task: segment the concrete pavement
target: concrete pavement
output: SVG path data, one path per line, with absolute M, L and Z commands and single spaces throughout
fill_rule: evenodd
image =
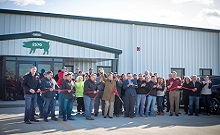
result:
M 24 107 L 9 107 L 7 108 L 0 108 L 0 135 L 13 134 L 31 134 L 35 135 L 40 134 L 71 134 L 69 135 L 76 134 L 97 135 L 101 134 L 110 135 L 114 134 L 119 135 L 124 135 L 122 134 L 131 135 L 147 134 L 150 135 L 184 135 L 188 134 L 193 135 L 220 135 L 220 115 L 216 115 L 206 116 L 200 115 L 199 117 L 195 116 L 188 116 L 182 113 L 179 117 L 174 116 L 170 117 L 167 112 L 164 116 L 160 116 L 143 118 L 139 117 L 133 119 L 120 117 L 118 118 L 114 117 L 113 119 L 106 118 L 105 120 L 102 116 L 95 117 L 95 121 L 89 121 L 80 115 L 76 115 L 75 118 L 77 120 L 64 122 L 60 118 L 59 121 L 54 121 L 50 120 L 46 123 L 41 118 L 39 123 L 35 122 L 29 125 L 23 123 Z M 58 107 L 56 107 L 56 114 L 58 114 Z M 76 107 L 74 105 L 74 111 L 76 111 Z

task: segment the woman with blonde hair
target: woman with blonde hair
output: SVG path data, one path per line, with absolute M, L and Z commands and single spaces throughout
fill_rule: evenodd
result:
M 188 114 L 189 106 L 189 90 L 185 89 L 183 89 L 183 94 L 184 108 L 185 114 Z M 183 87 L 187 88 L 191 88 L 190 87 L 191 78 L 189 76 L 185 76 L 184 78 Z
M 77 103 L 77 110 L 78 114 L 80 114 L 81 110 L 83 115 L 85 110 L 83 96 L 84 88 L 84 84 L 83 77 L 82 76 L 78 76 L 76 79 L 75 86 L 76 91 L 75 95 L 76 93 Z
M 156 85 L 158 85 L 157 89 L 158 87 L 157 96 L 157 101 L 158 115 L 163 116 L 164 115 L 163 110 L 164 106 L 163 108 L 163 102 L 165 93 L 166 81 L 163 77 L 158 77 L 158 84 Z

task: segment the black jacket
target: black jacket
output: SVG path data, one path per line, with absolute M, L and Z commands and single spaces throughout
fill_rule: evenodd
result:
M 74 97 L 74 92 L 72 91 L 69 93 L 67 90 L 74 90 L 73 89 L 73 87 L 71 81 L 65 80 L 63 80 L 62 85 L 62 90 L 66 90 L 65 92 L 64 93 L 64 98 L 66 99 L 70 99 Z
M 182 89 L 183 91 L 183 96 L 189 96 L 190 90 Z M 183 87 L 189 88 L 193 87 L 191 85 L 193 84 L 190 83 L 186 84 L 188 83 L 183 83 Z
M 195 82 L 195 87 L 192 80 L 189 85 L 190 85 L 190 88 L 197 88 L 197 91 L 193 92 L 195 91 L 190 90 L 189 92 L 189 96 L 200 96 L 202 88 L 202 84 L 199 82 Z
M 97 83 L 97 90 L 102 91 L 104 91 L 105 85 L 105 83 L 104 82 L 101 82 Z
M 97 95 L 92 93 L 90 94 L 85 93 L 91 91 L 92 91 L 96 90 L 95 91 L 97 90 L 97 86 L 96 83 L 91 81 L 91 79 L 89 79 L 85 81 L 84 86 L 84 95 L 86 95 L 92 98 L 93 98 Z
M 151 81 L 147 83 L 146 86 L 147 91 L 151 93 L 149 95 L 153 96 L 157 96 L 157 94 L 158 88 L 154 88 L 152 87 L 158 83 Z
M 146 85 L 143 87 L 140 86 L 143 84 L 147 84 L 148 83 L 144 80 L 140 81 L 138 78 L 137 84 L 138 82 L 137 94 L 147 94 L 148 92 L 146 88 Z
M 43 78 L 42 82 L 41 83 L 41 89 L 42 91 L 46 91 L 48 92 L 43 92 L 43 96 L 47 98 L 54 98 L 56 96 L 56 92 L 55 91 L 51 91 L 48 89 L 53 88 L 53 84 L 54 85 L 52 81 L 47 78 Z
M 34 89 L 36 92 L 39 88 L 40 90 L 40 81 L 39 76 L 35 74 L 34 76 L 30 75 L 32 74 L 30 73 L 24 76 L 24 81 L 23 79 L 22 85 L 24 92 L 24 94 L 33 94 L 29 92 L 30 89 Z
M 119 95 L 120 96 L 121 96 L 122 86 L 123 88 L 123 83 L 120 79 L 119 81 L 116 81 L 116 88 Z

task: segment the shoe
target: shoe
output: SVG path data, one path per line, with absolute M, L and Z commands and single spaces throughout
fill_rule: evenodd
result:
M 203 113 L 203 115 L 207 115 L 207 113 Z
M 158 112 L 157 115 L 161 115 L 161 112 Z
M 31 121 L 26 121 L 23 123 L 28 124 L 32 124 Z
M 188 116 L 193 116 L 193 114 L 188 114 Z
M 58 119 L 56 118 L 51 118 L 51 120 L 58 121 Z
M 163 116 L 164 114 L 165 113 L 161 113 L 160 116 Z
M 97 115 L 99 114 L 94 114 L 95 117 L 99 116 Z
M 106 118 L 106 116 L 103 117 Z
M 67 121 L 67 119 L 65 118 L 63 118 L 63 121 Z
M 174 114 L 177 116 L 179 116 L 179 114 Z
M 111 119 L 114 118 L 109 116 L 110 120 Z
M 207 113 L 207 116 L 210 116 L 210 113 Z
M 118 113 L 116 116 L 117 117 L 119 117 Z
M 38 122 L 40 121 L 36 119 L 31 119 L 30 121 Z
M 130 116 L 125 115 L 124 118 L 128 118 Z
M 188 113 L 189 112 L 185 112 L 186 116 Z
M 69 118 L 66 120 L 76 120 L 73 118 Z
M 86 120 L 94 120 L 94 118 L 86 118 Z
M 169 116 L 173 116 L 173 112 L 172 114 L 171 112 Z
M 166 112 L 169 112 L 169 110 L 166 110 Z
M 199 116 L 199 114 L 195 114 L 195 116 Z
M 130 115 L 130 118 L 134 118 L 134 116 Z
M 177 113 L 180 114 L 181 114 L 181 112 Z
M 44 119 L 45 122 L 48 122 L 48 119 Z

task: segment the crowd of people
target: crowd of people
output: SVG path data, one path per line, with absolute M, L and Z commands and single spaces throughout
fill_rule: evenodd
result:
M 106 74 L 102 68 L 99 69 L 97 74 L 93 73 L 93 69 L 91 67 L 88 73 L 84 73 L 77 67 L 75 73 L 70 72 L 66 69 L 60 70 L 57 75 L 53 78 L 53 71 L 46 71 L 41 77 L 37 72 L 37 68 L 34 66 L 30 68 L 30 72 L 25 75 L 22 84 L 24 90 L 25 104 L 25 109 L 24 122 L 31 125 L 31 121 L 38 122 L 40 121 L 35 118 L 36 109 L 36 104 L 38 105 L 40 118 L 43 118 L 45 122 L 48 122 L 48 115 L 53 120 L 57 121 L 55 112 L 56 99 L 58 95 L 59 109 L 59 117 L 63 119 L 63 121 L 74 120 L 72 114 L 73 102 L 77 100 L 77 114 L 85 116 L 86 120 L 94 120 L 93 114 L 96 118 L 99 114 L 100 106 L 101 103 L 101 112 L 104 118 L 113 118 L 114 114 L 118 118 L 122 113 L 126 119 L 127 116 L 131 118 L 136 117 L 163 116 L 165 108 L 164 103 L 164 96 L 167 100 L 166 112 L 170 112 L 170 116 L 179 116 L 180 91 L 182 88 L 183 92 L 184 108 L 185 114 L 199 116 L 199 100 L 201 96 L 204 104 L 204 115 L 210 115 L 210 103 L 212 83 L 207 75 L 202 82 L 195 74 L 191 77 L 185 76 L 183 81 L 178 77 L 175 71 L 169 74 L 167 81 L 164 77 L 160 77 L 158 74 L 147 71 L 143 74 L 133 74 L 129 73 L 120 75 L 116 73 L 108 73 Z M 155 112 L 155 105 L 157 105 L 157 109 Z

